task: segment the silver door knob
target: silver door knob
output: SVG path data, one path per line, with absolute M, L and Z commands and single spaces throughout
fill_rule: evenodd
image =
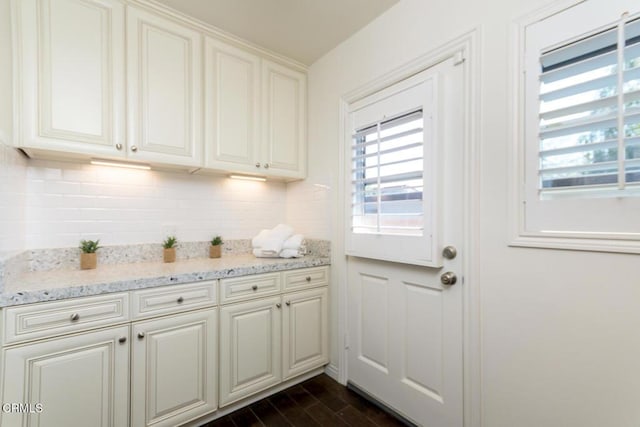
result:
M 444 285 L 454 285 L 457 281 L 457 277 L 454 273 L 449 271 L 441 275 L 441 283 Z
M 443 257 L 450 260 L 454 259 L 457 255 L 457 251 L 455 247 L 451 246 L 447 246 L 443 249 L 442 253 Z
M 253 285 L 252 288 L 253 291 L 257 291 L 258 290 L 258 286 L 257 285 Z
M 184 298 L 181 296 L 177 299 L 177 303 L 180 304 L 184 302 Z
M 70 320 L 74 322 L 79 320 L 80 317 L 78 313 L 75 313 L 70 316 Z
M 118 151 L 122 150 L 123 147 L 121 143 L 117 143 L 115 146 Z
M 281 307 L 281 303 L 277 303 L 276 306 L 279 310 Z
M 138 336 L 139 339 L 143 339 L 145 337 L 145 333 L 143 332 L 139 332 L 137 336 Z
M 270 168 L 269 167 L 269 164 L 267 163 L 265 163 L 263 167 L 266 169 Z
M 256 162 L 255 165 L 256 168 L 258 168 L 262 165 L 261 164 L 260 162 Z
M 131 146 L 131 151 L 133 152 L 137 152 L 138 149 L 137 146 L 133 145 L 135 146 Z
M 126 343 L 127 339 L 126 337 L 120 337 L 118 341 L 119 341 L 120 344 L 122 344 Z
M 291 302 L 290 301 L 286 301 L 286 305 L 289 306 L 291 305 Z

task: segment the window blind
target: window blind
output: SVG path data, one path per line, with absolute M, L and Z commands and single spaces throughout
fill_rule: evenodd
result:
M 616 187 L 623 189 L 629 184 L 640 183 L 640 18 L 629 22 L 622 22 L 617 26 L 542 54 L 540 58 L 539 135 L 539 189 L 544 192 L 549 190 L 594 187 Z
M 424 227 L 423 194 L 424 147 L 423 142 L 423 110 L 419 109 L 371 125 L 357 130 L 352 137 L 352 232 L 362 234 L 388 234 L 422 236 Z

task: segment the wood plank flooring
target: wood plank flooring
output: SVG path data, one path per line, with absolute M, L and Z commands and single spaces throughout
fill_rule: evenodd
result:
M 321 374 L 306 381 L 255 403 L 200 427 L 288 427 L 292 426 L 299 427 L 352 426 L 357 427 L 396 427 L 406 425 L 324 374 Z

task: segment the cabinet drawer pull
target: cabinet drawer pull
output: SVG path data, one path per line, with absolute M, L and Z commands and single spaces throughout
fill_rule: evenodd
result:
M 312 281 L 311 280 L 311 277 L 309 276 L 308 276 L 304 279 L 308 282 Z
M 262 165 L 261 164 L 260 162 L 256 162 L 255 167 L 258 168 Z
M 145 337 L 145 333 L 143 332 L 139 332 L 138 335 L 138 339 L 143 339 Z
M 281 303 L 277 303 L 276 306 L 279 310 L 281 307 Z
M 266 169 L 269 169 L 270 165 L 267 163 L 265 163 L 263 167 Z
M 184 302 L 184 298 L 181 296 L 177 299 L 177 303 L 180 304 Z
M 286 301 L 286 305 L 289 306 L 291 305 L 291 302 L 290 301 Z
M 126 337 L 123 337 L 119 338 L 118 342 L 121 344 L 122 344 L 126 343 L 127 339 Z
M 122 150 L 123 147 L 121 143 L 117 143 L 115 146 L 115 147 L 118 151 Z
M 252 288 L 253 291 L 255 291 L 259 288 L 258 287 L 257 285 L 253 285 Z
M 78 321 L 80 317 L 78 313 L 75 313 L 70 316 L 70 320 L 73 322 Z
M 139 151 L 138 150 L 137 146 L 133 145 L 132 147 L 131 145 L 131 151 L 135 153 L 135 152 Z

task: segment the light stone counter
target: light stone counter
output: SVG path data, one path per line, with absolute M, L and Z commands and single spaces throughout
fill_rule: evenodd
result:
M 174 263 L 150 262 L 100 265 L 94 270 L 83 270 L 71 269 L 25 272 L 10 278 L 4 283 L 4 290 L 0 296 L 0 307 L 85 296 L 186 283 L 223 278 L 326 265 L 330 264 L 330 257 L 312 256 L 292 259 L 270 258 L 257 258 L 250 254 L 225 254 L 219 259 L 199 258 L 180 260 Z

